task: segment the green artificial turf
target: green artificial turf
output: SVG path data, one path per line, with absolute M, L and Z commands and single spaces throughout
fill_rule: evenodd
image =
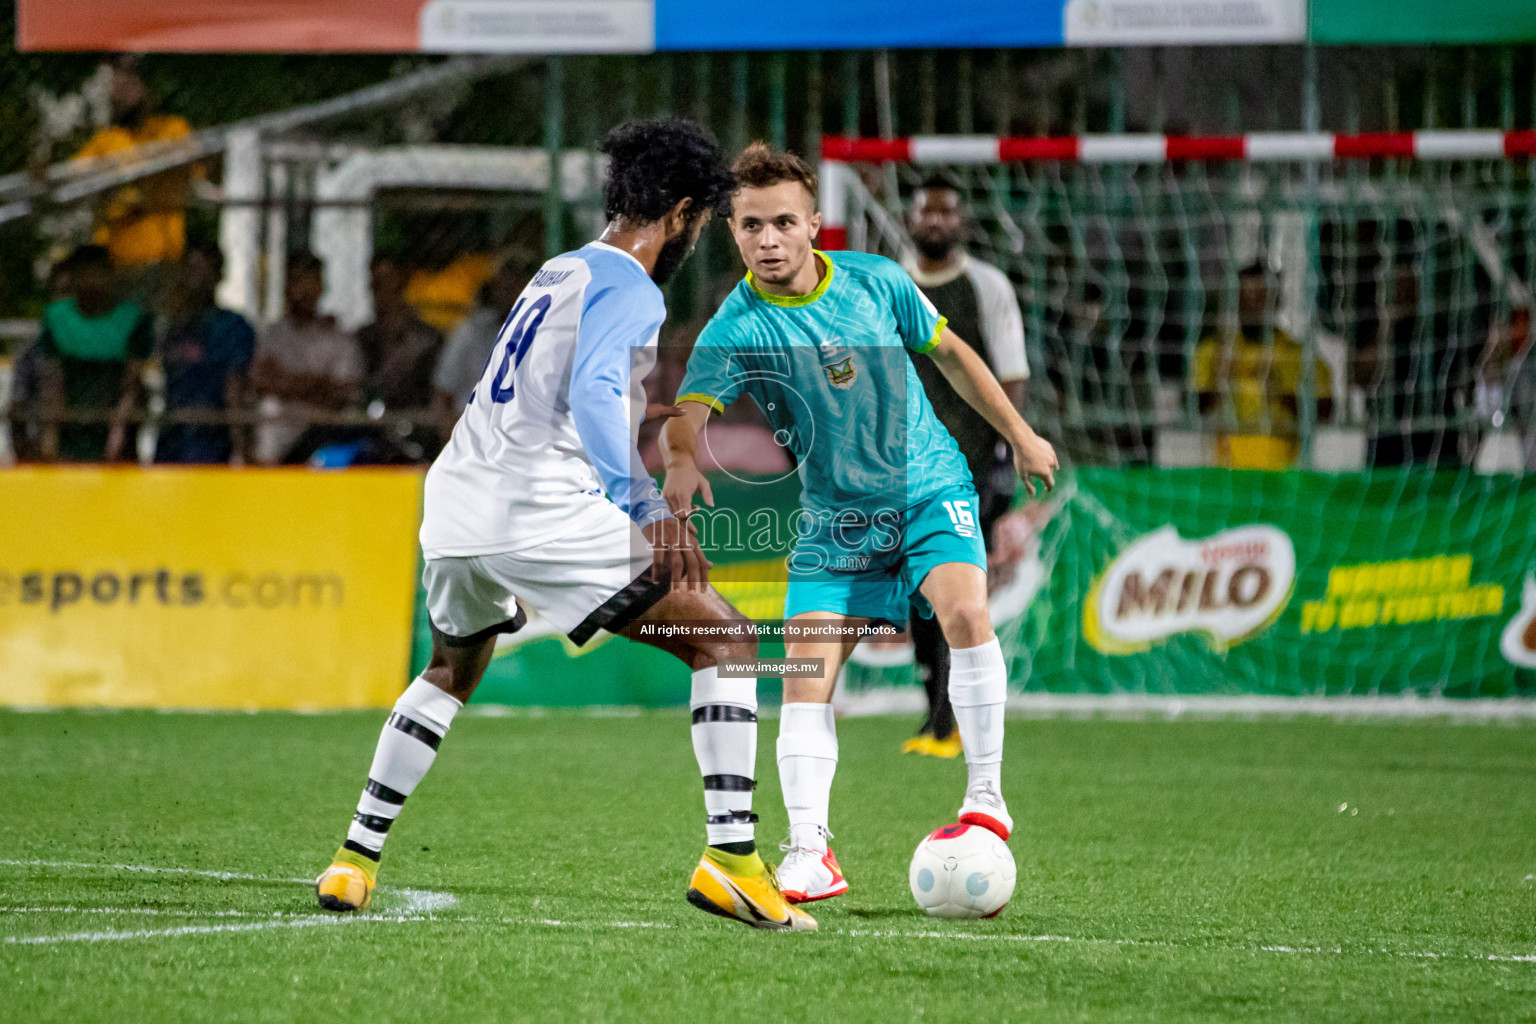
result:
M 823 931 L 816 935 L 759 933 L 698 913 L 682 897 L 702 845 L 702 803 L 683 713 L 630 716 L 462 717 L 390 837 L 375 910 L 361 919 L 318 919 L 308 886 L 343 836 L 384 715 L 0 714 L 0 1021 L 742 1021 L 848 1022 L 961 1021 L 1536 1021 L 1536 726 L 1334 721 L 1010 721 L 1005 774 L 1020 878 L 1012 906 L 995 922 L 947 922 L 923 917 L 907 893 L 906 863 L 919 837 L 956 813 L 964 766 L 897 754 L 910 720 L 845 719 L 831 825 L 852 892 L 814 907 Z M 765 720 L 760 736 L 759 836 L 771 850 L 786 830 L 771 754 L 777 723 Z M 237 873 L 241 878 L 128 870 L 113 864 Z M 455 896 L 453 905 L 422 913 L 430 897 L 404 888 Z

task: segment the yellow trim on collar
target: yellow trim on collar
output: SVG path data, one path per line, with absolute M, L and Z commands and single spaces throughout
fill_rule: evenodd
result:
M 775 306 L 790 308 L 807 306 L 818 300 L 827 290 L 834 276 L 835 265 L 824 252 L 813 249 L 813 257 L 820 258 L 826 267 L 826 271 L 817 287 L 810 294 L 795 296 L 782 296 L 762 291 L 750 270 L 745 279 L 757 297 Z
M 718 399 L 702 393 L 687 393 L 677 397 L 675 404 L 680 404 L 684 402 L 694 402 L 708 406 L 716 413 L 723 413 L 724 405 Z
M 922 347 L 915 350 L 918 354 L 927 354 L 934 350 L 940 343 L 942 339 L 942 334 L 947 324 L 947 318 L 940 316 L 929 341 Z

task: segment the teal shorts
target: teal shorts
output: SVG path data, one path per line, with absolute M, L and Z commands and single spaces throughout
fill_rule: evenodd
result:
M 873 530 L 862 531 L 850 540 L 851 531 L 826 523 L 799 539 L 789 561 L 785 619 L 811 611 L 874 619 L 900 626 L 907 621 L 913 604 L 925 618 L 933 615 L 932 607 L 918 589 L 934 567 L 955 561 L 987 568 L 986 550 L 978 519 L 978 499 L 973 487 L 959 486 L 941 491 Z

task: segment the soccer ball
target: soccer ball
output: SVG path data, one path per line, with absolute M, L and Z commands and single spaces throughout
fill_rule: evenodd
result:
M 985 828 L 963 824 L 952 824 L 941 827 L 923 839 L 914 852 L 909 871 L 910 889 L 917 903 L 930 916 L 942 918 L 987 918 L 999 914 L 1011 898 L 1016 883 L 1016 865 L 1009 849 L 999 837 Z

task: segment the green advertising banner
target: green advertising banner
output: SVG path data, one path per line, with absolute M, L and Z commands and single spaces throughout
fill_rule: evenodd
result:
M 1423 696 L 1490 697 L 1536 693 L 1536 480 L 1408 472 L 1344 475 L 1196 470 L 1081 470 L 1039 530 L 1041 573 L 1046 582 L 1013 629 L 1015 676 L 1031 689 L 1059 692 L 1310 695 L 1415 693 Z
M 1080 694 L 1383 695 L 1408 693 L 1461 698 L 1536 695 L 1536 479 L 1411 472 L 1344 475 L 1228 471 L 1083 469 L 1065 476 L 1049 500 L 1020 507 L 997 526 L 992 617 L 1008 654 L 1014 690 Z M 578 651 L 533 618 L 528 631 L 504 640 L 477 701 L 523 705 L 673 705 L 686 703 L 690 674 L 669 655 L 609 637 Z M 785 536 L 743 546 L 717 530 L 709 545 L 717 587 L 751 618 L 771 621 L 782 616 Z M 767 487 L 723 480 L 714 485 L 718 506 L 777 520 L 795 507 L 795 479 Z M 866 643 L 846 682 L 851 691 L 917 685 L 902 644 L 870 649 Z M 430 643 L 423 616 L 418 629 L 415 664 L 424 664 Z M 765 680 L 761 696 L 775 701 L 778 687 Z
M 1448 0 L 1311 0 L 1309 38 L 1315 43 L 1335 45 L 1425 45 L 1518 42 L 1536 40 L 1536 5 L 1526 0 L 1463 0 L 1453 3 Z

